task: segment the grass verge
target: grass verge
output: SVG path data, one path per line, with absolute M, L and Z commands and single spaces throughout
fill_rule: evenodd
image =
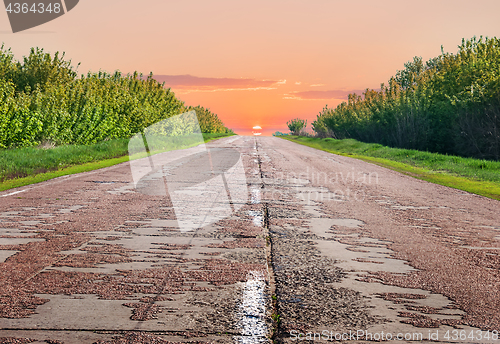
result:
M 387 147 L 379 144 L 364 143 L 351 139 L 341 140 L 291 136 L 285 136 L 281 138 L 294 142 L 325 151 L 366 161 L 420 179 L 498 200 L 500 200 L 500 162 L 460 157 L 420 151 Z
M 67 175 L 90 171 L 115 165 L 124 162 L 129 161 L 128 148 L 129 139 L 116 139 L 92 145 L 85 146 L 81 145 L 72 145 L 60 146 L 48 149 L 40 148 L 24 148 L 0 150 L 0 191 L 6 190 L 36 183 L 62 176 Z M 230 135 L 224 134 L 203 134 L 204 141 L 207 142 Z M 187 148 L 193 145 L 178 146 L 177 148 Z

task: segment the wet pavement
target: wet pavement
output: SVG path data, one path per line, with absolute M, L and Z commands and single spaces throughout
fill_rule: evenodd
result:
M 0 193 L 0 343 L 166 343 L 170 342 L 257 343 L 311 341 L 356 342 L 394 340 L 400 335 L 398 342 L 436 342 L 497 343 L 500 320 L 500 202 L 418 180 L 367 163 L 319 151 L 273 137 L 231 137 L 212 142 L 208 161 L 199 147 L 154 157 L 168 167 L 136 177 L 127 163 Z M 191 174 L 201 163 L 210 163 L 213 175 Z

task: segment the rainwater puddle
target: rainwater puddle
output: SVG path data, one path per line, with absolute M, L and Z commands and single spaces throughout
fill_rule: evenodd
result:
M 172 228 L 179 229 L 178 223 L 177 220 L 170 220 L 156 219 L 152 219 L 150 220 L 142 222 L 147 225 L 149 227 L 153 227 Z M 143 229 L 147 229 L 144 227 L 137 229 L 141 231 L 141 234 Z M 136 228 L 135 230 L 134 228 L 134 232 L 136 231 Z
M 251 190 L 251 204 L 260 204 L 261 202 L 261 192 L 260 188 L 254 187 L 252 187 Z
M 242 301 L 239 308 L 238 315 L 239 319 L 237 325 L 240 330 L 241 335 L 233 337 L 236 343 L 250 344 L 257 343 L 268 343 L 267 334 L 268 330 L 265 321 L 266 310 L 265 303 L 265 298 L 264 294 L 265 290 L 265 282 L 262 272 L 258 271 L 253 271 L 249 273 L 248 279 L 243 286 L 243 292 Z
M 248 210 L 248 215 L 252 217 L 252 222 L 255 226 L 262 227 L 264 222 L 264 218 L 263 213 L 262 211 L 258 211 L 250 210 L 249 212 Z

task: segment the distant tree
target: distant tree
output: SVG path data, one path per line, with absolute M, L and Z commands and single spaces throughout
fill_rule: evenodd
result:
M 285 136 L 289 135 L 287 133 L 283 133 L 278 131 L 275 132 L 271 135 L 276 136 Z
M 294 119 L 293 119 L 287 122 L 287 125 L 292 134 L 296 135 L 300 135 L 300 133 L 307 125 L 307 120 L 303 120 L 298 118 Z
M 194 110 L 197 115 L 200 127 L 202 133 L 231 133 L 230 129 L 226 128 L 223 123 L 216 114 L 212 113 L 208 108 L 206 109 L 199 105 L 195 107 L 189 107 L 188 110 Z

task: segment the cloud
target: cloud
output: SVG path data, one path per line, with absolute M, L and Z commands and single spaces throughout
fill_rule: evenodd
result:
M 284 99 L 310 100 L 316 100 L 337 99 L 341 99 L 346 100 L 349 94 L 354 93 L 361 95 L 365 91 L 361 90 L 329 90 L 327 91 L 298 91 L 289 93 L 284 95 Z
M 318 87 L 325 86 L 325 84 L 311 84 L 310 87 Z
M 165 87 L 171 88 L 175 91 L 180 91 L 180 93 L 201 92 L 232 91 L 235 90 L 269 90 L 276 89 L 278 85 L 286 84 L 286 80 L 260 80 L 249 78 L 220 78 L 200 77 L 189 75 L 154 75 L 153 78 L 160 82 L 165 82 Z

